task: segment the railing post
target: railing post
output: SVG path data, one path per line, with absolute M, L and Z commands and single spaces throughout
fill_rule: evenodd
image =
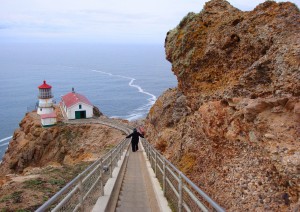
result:
M 103 179 L 103 158 L 101 158 L 100 161 L 100 184 L 101 196 L 104 196 L 104 192 Z
M 163 160 L 163 193 L 165 197 L 166 191 L 166 162 L 164 157 Z
M 155 150 L 155 175 L 157 178 L 157 152 Z
M 119 147 L 118 152 L 118 162 L 121 158 L 122 146 L 122 143 Z
M 149 151 L 149 147 L 148 143 L 146 144 L 147 154 L 148 159 L 150 162 Z M 146 142 L 145 141 L 145 143 L 146 143 Z
M 178 212 L 182 212 L 182 205 L 183 201 L 182 188 L 183 187 L 182 180 L 182 176 L 180 171 L 179 175 L 179 179 L 178 190 L 179 195 L 178 204 Z
M 112 178 L 112 170 L 113 166 L 112 161 L 112 151 L 110 154 L 110 178 Z
M 147 154 L 148 159 L 150 162 L 149 151 L 149 146 L 150 145 L 146 144 Z
M 119 155 L 119 160 L 121 160 L 123 150 L 123 146 L 124 146 L 126 142 L 125 140 L 122 144 L 121 146 L 120 144 Z
M 152 168 L 153 163 L 152 152 L 152 148 L 149 144 L 149 155 L 151 166 Z
M 151 167 L 152 167 L 152 158 L 151 155 L 152 157 L 151 152 L 151 148 L 149 144 L 149 159 Z
M 83 189 L 82 181 L 83 177 L 81 176 L 80 176 L 78 187 L 79 187 L 79 198 L 80 210 L 83 212 L 84 210 L 84 203 L 83 196 L 84 198 Z
M 151 146 L 149 144 L 148 148 L 149 147 L 148 151 L 148 155 L 151 166 L 152 166 L 152 159 L 151 155 L 152 157 L 151 152 Z

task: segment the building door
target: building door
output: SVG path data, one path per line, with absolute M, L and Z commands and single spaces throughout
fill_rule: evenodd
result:
M 75 111 L 75 119 L 81 119 L 86 118 L 86 111 Z
M 80 119 L 80 112 L 82 111 L 75 111 L 75 119 Z

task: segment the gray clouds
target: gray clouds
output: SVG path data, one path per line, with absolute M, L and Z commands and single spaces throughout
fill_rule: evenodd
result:
M 184 16 L 189 12 L 200 12 L 205 2 L 204 0 L 154 0 L 150 1 L 130 0 L 112 0 L 108 1 L 100 0 L 45 0 L 41 1 L 33 0 L 15 0 L 11 1 L 7 0 L 0 0 L 0 40 L 5 37 L 5 41 L 51 41 L 93 42 L 150 43 L 163 43 L 167 31 L 175 27 Z M 234 0 L 229 0 L 233 5 L 243 10 L 251 10 L 259 3 L 265 0 L 242 1 Z M 294 0 L 299 6 L 299 0 Z

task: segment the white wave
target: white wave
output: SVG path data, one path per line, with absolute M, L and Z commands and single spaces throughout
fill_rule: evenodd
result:
M 122 117 L 118 117 L 116 116 L 113 118 L 124 118 L 130 121 L 138 119 L 142 117 L 143 117 L 144 114 L 140 113 L 134 113 L 137 111 L 142 111 L 146 110 L 148 111 L 155 102 L 157 99 L 158 98 L 154 95 L 146 91 L 140 86 L 136 84 L 134 84 L 135 78 L 125 76 L 121 75 L 117 75 L 110 73 L 102 71 L 96 70 L 91 70 L 91 71 L 100 73 L 108 75 L 114 77 L 116 77 L 130 80 L 128 84 L 131 87 L 137 88 L 138 92 L 142 93 L 151 97 L 152 98 L 146 99 L 148 100 L 148 104 L 146 104 L 134 110 L 130 115 Z
M 144 115 L 144 113 L 131 113 L 130 115 L 124 116 L 112 116 L 109 118 L 116 118 L 125 119 L 129 121 L 131 121 L 136 120 L 143 117 Z
M 11 136 L 4 138 L 0 140 L 0 143 L 4 141 L 8 140 L 12 138 L 12 136 Z
M 133 84 L 133 82 L 136 80 L 133 78 L 132 77 L 130 83 L 129 81 L 129 86 L 137 88 L 140 93 L 143 93 L 147 95 L 151 96 L 151 101 L 156 101 L 157 97 L 156 99 L 156 96 L 150 93 L 145 91 L 138 85 Z M 149 102 L 149 99 L 148 100 Z
M 10 143 L 8 142 L 1 144 L 0 147 L 5 146 Z
M 127 118 L 128 121 L 131 121 L 139 119 L 143 117 L 143 114 L 136 114 Z

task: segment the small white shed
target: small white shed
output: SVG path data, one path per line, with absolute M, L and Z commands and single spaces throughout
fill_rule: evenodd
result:
M 60 105 L 61 105 L 61 110 L 63 110 L 63 114 L 65 114 L 66 115 L 68 119 L 75 119 L 92 118 L 93 116 L 93 106 L 89 100 L 84 96 L 78 93 L 75 93 L 74 88 L 73 91 L 65 95 L 61 98 L 62 101 Z
M 41 119 L 41 123 L 43 127 L 48 127 L 56 125 L 57 121 L 56 117 L 56 113 L 55 112 L 51 112 L 53 113 L 43 114 L 40 115 Z

